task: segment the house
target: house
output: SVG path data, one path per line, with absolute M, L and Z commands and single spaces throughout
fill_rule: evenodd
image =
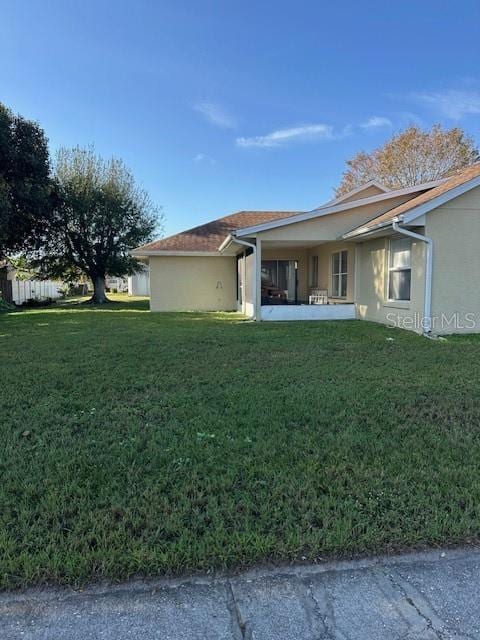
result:
M 144 265 L 142 269 L 136 273 L 128 276 L 128 296 L 149 296 L 150 290 L 150 278 L 148 265 Z
M 257 320 L 336 319 L 355 318 L 380 322 L 428 334 L 480 331 L 480 291 L 477 283 L 480 276 L 480 163 L 445 178 L 393 191 L 374 180 L 309 212 L 279 211 L 242 211 L 138 248 L 132 254 L 150 265 L 151 311 L 210 310 L 237 310 Z
M 127 291 L 128 287 L 128 283 L 127 278 L 122 277 L 118 276 L 113 276 L 107 275 L 105 279 L 105 284 L 107 291 L 115 293 L 122 293 Z

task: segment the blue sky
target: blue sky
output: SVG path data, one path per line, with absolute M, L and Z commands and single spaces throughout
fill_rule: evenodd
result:
M 38 120 L 47 132 L 53 153 L 60 145 L 94 144 L 99 154 L 123 158 L 166 215 L 166 232 L 172 233 L 239 209 L 310 209 L 331 197 L 333 188 L 339 183 L 346 159 L 360 149 L 369 150 L 408 123 L 460 125 L 480 142 L 480 5 L 479 1 L 327 2 L 199 1 L 30 1 L 2 2 L 0 29 L 0 100 L 23 115 Z

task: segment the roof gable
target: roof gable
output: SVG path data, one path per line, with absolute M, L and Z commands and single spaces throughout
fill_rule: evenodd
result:
M 411 196 L 411 199 L 418 193 L 435 187 L 444 182 L 444 179 L 427 183 L 390 191 L 376 195 L 342 203 L 337 204 L 333 202 L 322 207 L 308 212 L 298 213 L 294 216 L 266 222 L 241 229 L 237 234 L 240 237 L 252 236 L 257 233 L 271 229 L 301 222 L 320 217 L 343 212 L 353 209 L 370 205 L 374 203 L 379 203 L 379 209 L 385 210 L 385 203 L 401 196 Z
M 480 162 L 458 172 L 446 179 L 439 185 L 432 189 L 425 191 L 408 201 L 374 218 L 367 223 L 353 229 L 342 237 L 344 238 L 364 234 L 383 226 L 389 225 L 394 219 L 401 218 L 404 223 L 411 222 L 417 218 L 473 188 L 480 185 Z
M 337 204 L 354 200 L 357 200 L 376 195 L 389 192 L 391 190 L 376 180 L 371 180 L 334 199 L 328 204 Z

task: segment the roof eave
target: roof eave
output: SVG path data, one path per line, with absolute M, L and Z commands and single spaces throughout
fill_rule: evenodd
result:
M 192 251 L 170 250 L 146 250 L 136 249 L 131 252 L 132 256 L 137 258 L 144 257 L 167 256 L 202 257 L 216 257 L 221 256 L 220 251 Z
M 343 235 L 341 239 L 351 239 L 357 237 L 361 237 L 377 231 L 383 227 L 387 227 L 394 222 L 401 222 L 407 225 L 427 213 L 480 185 L 480 176 L 477 176 L 442 193 L 428 201 L 414 207 L 409 211 L 405 213 L 371 227 L 360 227 Z
M 376 233 L 391 226 L 393 222 L 402 222 L 404 217 L 399 216 L 380 223 L 376 225 L 369 227 L 362 227 L 349 232 L 341 236 L 339 239 L 350 240 L 358 238 L 362 238 Z
M 410 211 L 404 214 L 402 218 L 405 224 L 409 223 L 428 212 L 463 194 L 480 185 L 480 175 L 450 189 L 426 202 L 415 207 Z

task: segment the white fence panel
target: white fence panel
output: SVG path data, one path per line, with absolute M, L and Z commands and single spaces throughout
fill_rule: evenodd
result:
M 128 296 L 150 296 L 150 282 L 149 271 L 147 270 L 135 274 L 128 277 Z
M 29 299 L 40 299 L 51 298 L 56 299 L 62 296 L 61 289 L 61 283 L 49 280 L 12 280 L 12 296 L 15 304 L 20 304 Z

